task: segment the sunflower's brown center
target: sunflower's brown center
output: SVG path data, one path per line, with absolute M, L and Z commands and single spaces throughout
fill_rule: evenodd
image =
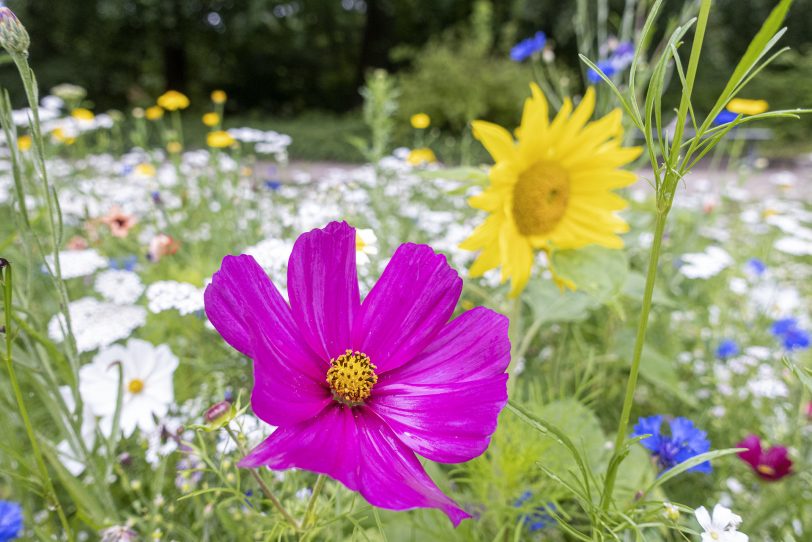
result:
M 774 468 L 768 465 L 764 464 L 759 464 L 756 468 L 758 472 L 767 476 L 771 476 L 775 475 L 776 472 Z
M 543 235 L 553 230 L 565 214 L 570 196 L 570 184 L 567 172 L 558 165 L 542 161 L 536 163 L 521 174 L 514 188 L 512 211 L 515 223 L 519 232 L 526 236 Z
M 138 394 L 142 392 L 144 387 L 144 382 L 140 379 L 136 379 L 129 380 L 128 387 L 128 391 L 132 394 Z
M 367 355 L 358 351 L 346 350 L 345 353 L 331 360 L 331 366 L 327 373 L 326 379 L 330 386 L 336 400 L 345 404 L 354 405 L 361 403 L 370 396 L 372 388 L 377 382 L 378 378 L 374 371 L 376 367 Z

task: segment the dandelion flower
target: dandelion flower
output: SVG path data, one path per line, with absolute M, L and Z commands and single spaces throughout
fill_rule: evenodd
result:
M 190 104 L 189 98 L 180 92 L 174 90 L 170 90 L 162 95 L 157 99 L 157 104 L 162 108 L 169 111 L 174 111 L 184 109 L 186 109 Z
M 214 148 L 225 148 L 230 147 L 236 143 L 235 138 L 228 132 L 221 130 L 210 132 L 207 136 L 207 146 Z
M 126 346 L 117 344 L 102 350 L 95 356 L 92 362 L 79 369 L 79 388 L 83 404 L 101 419 L 100 426 L 105 434 L 110 434 L 115 413 L 119 386 L 119 371 L 116 364 L 120 364 L 123 390 L 119 422 L 122 433 L 128 437 L 138 428 L 145 432 L 156 428 L 155 418 L 163 418 L 174 401 L 173 374 L 179 362 L 167 345 L 155 346 L 148 342 L 138 339 L 130 339 Z
M 32 146 L 32 137 L 27 135 L 23 135 L 18 137 L 17 143 L 18 149 L 23 152 L 27 152 Z
M 760 99 L 758 100 L 738 98 L 735 98 L 727 104 L 726 109 L 731 112 L 737 114 L 750 115 L 754 115 L 766 112 L 769 108 L 768 102 Z
M 220 121 L 220 116 L 214 112 L 210 112 L 203 115 L 202 120 L 203 124 L 208 127 L 212 127 L 217 126 Z
M 431 120 L 429 115 L 425 113 L 418 113 L 411 116 L 410 119 L 411 126 L 416 129 L 424 129 L 430 127 Z
M 149 107 L 144 111 L 144 115 L 147 119 L 151 121 L 155 121 L 161 119 L 164 115 L 164 109 L 158 105 Z
M 483 454 L 496 427 L 497 416 L 507 402 L 508 319 L 485 308 L 475 308 L 448 322 L 457 304 L 463 283 L 444 257 L 425 245 L 403 244 L 395 252 L 377 284 L 361 303 L 356 268 L 356 231 L 345 223 L 333 223 L 298 237 L 288 264 L 289 305 L 251 256 L 226 256 L 205 293 L 206 314 L 216 329 L 231 346 L 254 360 L 254 385 L 251 402 L 255 415 L 278 429 L 239 463 L 242 467 L 299 468 L 326 474 L 365 497 L 372 505 L 393 510 L 432 507 L 444 511 L 455 525 L 470 516 L 441 491 L 425 472 L 415 453 L 434 461 L 456 464 Z
M 437 161 L 437 159 L 433 151 L 429 148 L 419 148 L 409 151 L 407 158 L 407 162 L 414 167 L 433 163 Z
M 225 103 L 227 99 L 227 95 L 225 91 L 221 90 L 215 90 L 211 93 L 210 97 L 213 103 L 217 104 L 221 104 Z
M 469 200 L 472 207 L 489 212 L 489 216 L 460 246 L 465 250 L 481 251 L 470 271 L 472 276 L 480 276 L 490 269 L 502 266 L 501 281 L 511 280 L 511 295 L 518 295 L 527 283 L 532 270 L 534 249 L 575 249 L 594 244 L 616 249 L 622 248 L 624 241 L 616 234 L 628 231 L 628 224 L 615 213 L 626 207 L 627 201 L 611 191 L 635 183 L 636 175 L 618 168 L 636 159 L 642 150 L 637 147 L 622 147 L 621 111 L 617 110 L 594 122 L 588 122 L 595 107 L 595 91 L 590 87 L 575 111 L 567 99 L 553 121 L 549 122 L 547 101 L 537 85 L 531 85 L 532 95 L 525 103 L 518 141 L 514 141 L 509 132 L 498 125 L 481 121 L 473 122 L 474 134 L 494 158 L 495 163 L 490 172 L 490 184 L 485 191 Z

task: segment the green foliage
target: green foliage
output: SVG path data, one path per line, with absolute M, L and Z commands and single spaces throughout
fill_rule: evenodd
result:
M 465 129 L 470 120 L 481 118 L 509 126 L 517 125 L 521 107 L 531 76 L 527 68 L 510 61 L 506 56 L 493 54 L 490 46 L 493 41 L 486 19 L 490 17 L 489 4 L 481 3 L 481 8 L 475 11 L 471 23 L 465 25 L 431 41 L 415 55 L 412 69 L 402 75 L 401 84 L 400 114 L 404 122 L 414 113 L 423 112 L 430 115 L 434 124 L 459 132 Z

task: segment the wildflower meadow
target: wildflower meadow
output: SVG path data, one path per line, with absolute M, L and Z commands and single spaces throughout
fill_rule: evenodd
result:
M 117 95 L 121 72 L 110 71 L 109 86 L 82 86 L 63 69 L 54 85 L 50 68 L 40 77 L 36 47 L 60 42 L 35 22 L 36 2 L 0 5 L 0 263 L 2 362 L 0 381 L 0 541 L 361 541 L 810 542 L 812 533 L 812 148 L 802 135 L 767 156 L 769 143 L 808 124 L 812 97 L 802 85 L 788 90 L 797 103 L 777 108 L 758 80 L 812 74 L 783 41 L 811 7 L 800 0 L 771 0 L 747 32 L 721 24 L 722 0 L 577 0 L 567 24 L 548 24 L 531 9 L 497 33 L 501 2 L 465 2 L 463 25 L 413 58 L 412 71 L 392 65 L 363 71 L 350 100 L 359 128 L 334 135 L 356 159 L 308 160 L 327 149 L 306 139 L 331 128 L 326 120 L 291 136 L 282 126 L 244 115 L 250 92 L 197 80 L 193 91 L 166 79 L 154 93 L 146 79 Z M 310 31 L 307 2 L 251 2 L 250 16 L 266 21 L 269 33 Z M 716 38 L 722 32 L 748 35 L 722 70 L 708 67 L 721 56 Z M 223 19 L 236 7 L 207 7 L 201 19 L 214 30 L 249 19 Z M 355 16 L 382 16 L 377 2 L 342 1 L 337 9 Z M 295 89 L 304 71 L 278 72 Z M 100 16 L 113 21 L 119 2 L 110 2 Z M 139 0 L 120 10 L 154 9 Z M 77 55 L 93 41 L 76 37 Z M 192 40 L 180 30 L 164 39 Z

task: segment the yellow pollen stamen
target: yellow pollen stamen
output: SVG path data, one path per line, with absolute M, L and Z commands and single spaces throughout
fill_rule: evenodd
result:
M 370 396 L 372 388 L 377 382 L 378 378 L 374 371 L 377 367 L 371 363 L 370 359 L 366 354 L 348 349 L 340 356 L 331 360 L 331 366 L 327 373 L 326 379 L 330 386 L 335 399 L 345 404 L 354 405 L 362 402 Z
M 356 234 L 356 251 L 362 251 L 366 246 L 366 244 L 359 234 Z
M 756 468 L 756 470 L 762 474 L 769 476 L 775 475 L 776 472 L 774 468 L 768 465 L 763 464 L 759 464 Z
M 514 187 L 512 209 L 513 217 L 518 230 L 522 235 L 530 236 L 547 234 L 555 228 L 563 217 L 568 205 L 570 194 L 570 182 L 567 172 L 559 166 L 552 163 L 542 161 L 536 163 L 522 173 Z
M 131 379 L 128 384 L 128 391 L 133 394 L 137 394 L 141 393 L 144 387 L 144 382 L 139 379 Z

